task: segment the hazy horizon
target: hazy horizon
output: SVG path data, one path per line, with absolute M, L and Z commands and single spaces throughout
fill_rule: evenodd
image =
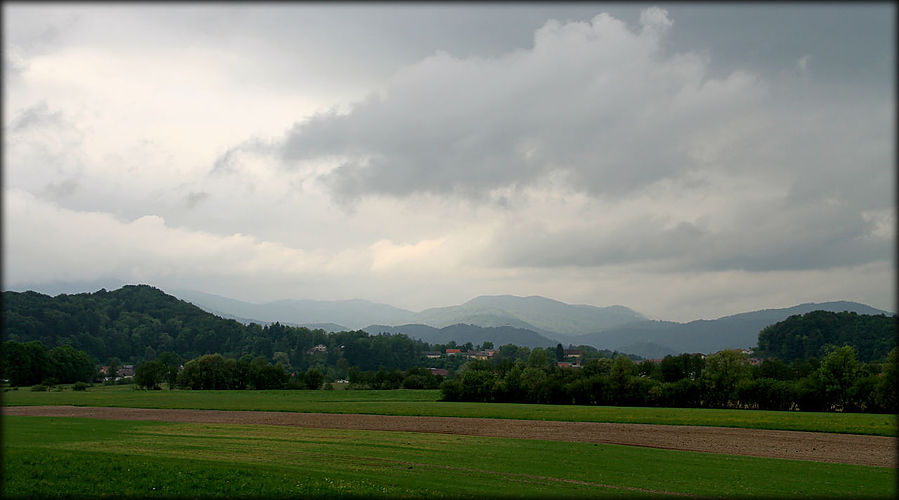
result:
M 622 305 L 653 318 L 684 321 L 815 302 L 854 301 L 892 312 L 896 304 L 895 4 L 532 4 L 41 4 L 4 2 L 3 286 L 5 290 L 76 283 L 146 283 L 164 289 L 189 289 L 255 303 L 279 300 L 366 300 L 414 311 L 466 302 L 481 295 L 543 296 L 571 304 Z

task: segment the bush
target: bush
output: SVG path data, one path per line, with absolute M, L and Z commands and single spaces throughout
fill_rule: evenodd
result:
M 84 382 L 79 381 L 74 384 L 73 383 L 72 389 L 75 391 L 86 391 L 87 389 L 90 385 Z
M 440 388 L 443 401 L 460 401 L 462 394 L 462 383 L 458 380 L 446 380 L 442 383 Z
M 38 384 L 31 387 L 31 391 L 34 392 L 47 392 L 49 389 L 49 387 L 45 385 L 41 384 Z
M 295 377 L 291 377 L 286 383 L 284 388 L 290 390 L 305 390 L 306 388 L 305 380 L 303 379 L 302 375 Z

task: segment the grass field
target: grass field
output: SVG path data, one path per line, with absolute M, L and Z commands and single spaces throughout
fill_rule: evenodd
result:
M 189 496 L 442 497 L 611 497 L 677 494 L 717 496 L 894 498 L 897 492 L 894 469 L 707 454 L 624 446 L 415 433 L 308 429 L 274 426 L 164 423 L 63 418 L 3 416 L 3 497 Z
M 175 390 L 149 391 L 135 390 L 130 386 L 94 386 L 85 391 L 32 392 L 26 388 L 2 393 L 4 405 L 60 405 L 239 410 L 255 410 L 424 416 L 441 416 L 630 423 L 719 426 L 726 427 L 847 433 L 892 436 L 897 436 L 897 415 L 845 413 L 788 412 L 745 410 L 580 406 L 443 402 L 439 401 L 439 391 L 430 390 L 358 391 L 189 391 Z

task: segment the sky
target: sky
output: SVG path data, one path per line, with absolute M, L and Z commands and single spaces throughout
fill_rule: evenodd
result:
M 458 304 L 480 295 L 539 295 L 575 304 L 624 305 L 653 318 L 682 321 L 831 300 L 852 300 L 894 312 L 896 299 L 895 4 L 744 4 L 480 3 L 58 4 L 3 2 L 3 286 L 5 290 L 94 291 L 104 285 L 147 283 L 166 290 L 190 289 L 258 303 L 282 299 L 364 299 L 415 310 Z

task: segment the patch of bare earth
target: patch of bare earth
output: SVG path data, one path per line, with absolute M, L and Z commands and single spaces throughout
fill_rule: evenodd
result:
M 789 431 L 763 430 L 711 427 L 659 425 L 442 417 L 431 417 L 244 411 L 55 406 L 2 407 L 2 414 L 9 415 L 70 417 L 125 420 L 142 420 L 176 422 L 279 425 L 315 428 L 416 432 L 627 445 L 725 454 L 851 464 L 897 468 L 897 439 L 892 437 Z

